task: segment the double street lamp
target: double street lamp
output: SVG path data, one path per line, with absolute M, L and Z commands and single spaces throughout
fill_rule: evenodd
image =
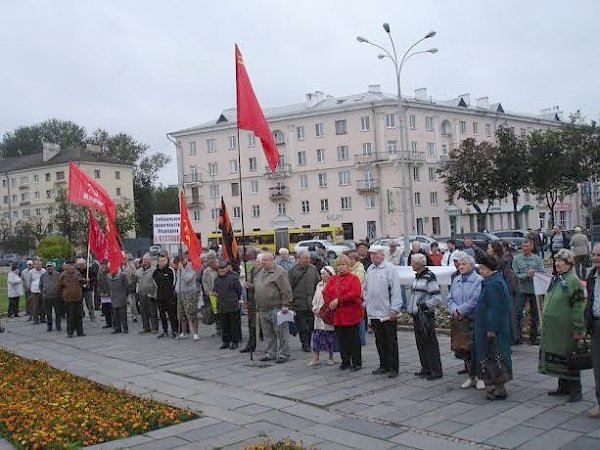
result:
M 437 32 L 431 31 L 410 46 L 399 60 L 394 41 L 390 31 L 390 27 L 388 23 L 384 23 L 383 27 L 389 38 L 391 45 L 391 53 L 388 49 L 361 36 L 356 37 L 358 42 L 368 44 L 380 49 L 384 53 L 377 55 L 379 59 L 389 58 L 393 63 L 397 85 L 397 108 L 400 154 L 399 163 L 401 175 L 401 207 L 402 211 L 404 232 L 403 236 L 404 240 L 404 255 L 407 257 L 410 251 L 409 236 L 412 226 L 409 227 L 408 218 L 407 179 L 408 176 L 406 168 L 407 164 L 405 139 L 406 132 L 401 93 L 401 75 L 402 69 L 407 60 L 418 54 L 427 53 L 434 54 L 438 52 L 438 48 L 431 48 L 427 50 L 419 51 L 412 51 L 416 46 L 425 40 L 434 37 Z M 414 213 L 411 201 L 411 216 L 412 218 Z

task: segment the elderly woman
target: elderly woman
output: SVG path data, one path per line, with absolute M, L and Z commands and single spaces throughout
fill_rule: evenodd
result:
M 415 280 L 412 286 L 412 294 L 407 304 L 407 311 L 412 315 L 416 340 L 421 366 L 421 370 L 414 375 L 425 377 L 429 380 L 434 380 L 442 377 L 442 369 L 439 350 L 439 346 L 435 330 L 435 310 L 441 301 L 441 294 L 439 284 L 434 273 L 427 268 L 427 260 L 425 254 L 415 253 L 411 255 L 411 265 L 415 273 Z
M 466 371 L 469 375 L 468 379 L 460 386 L 465 389 L 475 386 L 481 390 L 485 389 L 485 385 L 481 379 L 477 380 L 475 367 L 472 363 L 472 356 L 471 349 L 462 348 L 458 349 L 454 348 L 459 341 L 461 344 L 472 341 L 472 320 L 474 311 L 481 291 L 482 283 L 482 278 L 475 270 L 475 259 L 471 256 L 464 253 L 459 256 L 457 261 L 458 269 L 458 275 L 453 279 L 447 299 L 448 309 L 451 315 L 451 341 L 455 354 L 464 361 Z
M 359 324 L 363 320 L 362 291 L 359 279 L 350 272 L 350 260 L 346 255 L 342 255 L 336 259 L 337 274 L 332 277 L 323 290 L 324 303 L 333 311 L 333 320 L 336 334 L 339 341 L 342 362 L 340 366 L 341 371 L 349 369 L 356 371 L 362 369 L 362 362 L 361 347 L 359 337 Z
M 320 316 L 319 313 L 324 304 L 323 291 L 325 287 L 335 273 L 334 269 L 330 266 L 325 266 L 320 270 L 321 277 L 321 281 L 317 284 L 312 301 L 312 311 L 314 314 L 314 329 L 312 335 L 312 359 L 306 364 L 309 366 L 316 366 L 321 364 L 320 359 L 320 351 L 327 352 L 329 356 L 328 365 L 334 365 L 334 360 L 333 356 L 334 352 L 335 334 L 335 330 L 333 325 L 326 324 Z
M 364 288 L 366 274 L 366 270 L 363 264 L 360 260 L 360 255 L 356 252 L 349 252 L 347 255 L 350 261 L 350 272 L 358 277 L 362 288 Z
M 518 282 L 512 267 L 512 257 L 509 251 L 507 252 L 504 247 L 505 241 L 490 241 L 487 248 L 487 254 L 493 256 L 498 260 L 499 270 L 508 286 L 512 306 L 511 311 L 511 340 L 512 344 L 519 344 L 520 339 L 517 329 L 518 327 L 517 312 L 520 306 L 519 304 L 520 300 L 517 295 L 517 288 Z M 535 338 L 533 340 L 535 343 Z
M 490 353 L 498 349 L 512 377 L 512 372 L 510 322 L 511 300 L 507 285 L 499 271 L 499 265 L 497 259 L 490 255 L 482 255 L 479 260 L 479 273 L 484 278 L 480 295 L 474 311 L 474 333 L 473 358 L 478 368 Z M 508 396 L 503 382 L 490 387 L 487 393 L 487 399 L 492 400 L 504 399 Z
M 569 250 L 561 249 L 556 252 L 555 259 L 556 274 L 553 278 L 545 298 L 542 314 L 542 323 L 539 359 L 539 372 L 553 376 L 558 377 L 558 387 L 556 391 L 548 392 L 549 396 L 568 396 L 568 402 L 576 402 L 582 399 L 581 388 L 580 371 L 568 367 L 566 359 L 568 354 L 576 348 L 577 341 L 581 339 L 584 331 L 584 301 L 583 288 L 578 278 L 572 269 L 574 264 L 574 254 Z

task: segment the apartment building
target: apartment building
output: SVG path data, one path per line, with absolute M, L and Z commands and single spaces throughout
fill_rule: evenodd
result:
M 52 222 L 57 212 L 56 197 L 60 188 L 68 189 L 69 161 L 73 161 L 101 185 L 103 186 L 116 203 L 130 201 L 133 209 L 133 174 L 131 166 L 102 154 L 99 147 L 91 146 L 81 149 L 62 149 L 56 144 L 44 144 L 43 152 L 34 154 L 3 159 L 0 164 L 0 219 L 13 230 L 18 221 L 39 220 Z M 136 237 L 134 233 L 126 237 Z
M 472 103 L 468 94 L 447 101 L 433 100 L 425 89 L 416 90 L 413 97 L 403 99 L 405 126 L 404 164 L 400 164 L 400 141 L 396 97 L 382 92 L 379 85 L 370 85 L 367 92 L 343 97 L 334 97 L 318 92 L 306 94 L 306 102 L 264 110 L 280 153 L 280 161 L 275 173 L 268 170 L 260 143 L 251 132 L 236 129 L 236 109 L 227 109 L 215 120 L 168 134 L 176 142 L 179 182 L 185 189 L 194 226 L 199 233 L 214 230 L 221 195 L 230 211 L 234 228 L 241 229 L 241 196 L 243 188 L 245 229 L 250 230 L 290 227 L 343 226 L 345 238 L 354 239 L 387 235 L 398 236 L 404 233 L 400 197 L 402 168 L 408 176 L 409 220 L 413 232 L 436 237 L 477 230 L 476 210 L 458 199 L 450 205 L 444 187 L 436 172 L 440 164 L 464 138 L 495 141 L 495 132 L 501 126 L 512 127 L 517 134 L 524 135 L 532 130 L 560 126 L 560 112 L 556 109 L 542 111 L 539 115 L 517 114 L 506 111 L 500 103 L 490 103 L 486 96 Z M 549 215 L 544 205 L 526 193 L 521 196 L 519 211 L 524 227 L 546 227 Z M 491 206 L 486 228 L 492 230 L 512 228 L 513 207 L 509 198 Z M 558 207 L 557 220 L 568 228 L 574 225 L 578 207 L 576 199 L 565 199 Z

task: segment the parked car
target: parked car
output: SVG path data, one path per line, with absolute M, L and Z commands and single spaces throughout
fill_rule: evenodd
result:
M 354 241 L 352 240 L 342 240 L 344 241 L 339 241 L 334 243 L 334 245 L 338 245 L 347 247 L 349 251 L 350 250 L 353 251 L 356 249 L 356 245 Z
M 430 247 L 433 242 L 438 242 L 440 250 L 443 254 L 447 249 L 445 242 L 440 242 L 433 238 L 429 237 L 425 235 L 414 235 L 408 237 L 409 244 L 415 241 L 419 241 L 423 250 L 427 252 L 429 251 Z M 389 251 L 389 245 L 392 240 L 396 241 L 399 249 L 402 253 L 404 250 L 404 237 L 402 236 L 398 238 L 382 238 L 374 240 L 371 244 L 384 246 L 386 249 L 386 251 Z
M 458 234 L 453 237 L 457 244 L 457 248 L 462 248 L 464 244 L 465 237 L 470 237 L 473 241 L 474 245 L 480 248 L 486 253 L 489 241 L 500 240 L 500 238 L 491 233 L 483 232 L 472 232 L 468 233 Z
M 332 244 L 328 241 L 324 240 L 306 240 L 298 242 L 294 249 L 295 253 L 298 254 L 300 250 L 306 249 L 310 249 L 312 247 L 318 248 L 322 248 L 326 253 L 328 259 L 334 259 L 341 255 L 348 250 L 348 246 Z
M 19 258 L 17 254 L 13 253 L 8 253 L 1 257 L 0 258 L 0 266 L 9 266 L 14 263 L 18 263 L 20 259 Z
M 527 239 L 528 231 L 524 230 L 515 229 L 513 230 L 508 230 L 494 231 L 492 234 L 496 236 L 502 240 L 508 242 L 513 250 L 519 250 L 523 241 Z

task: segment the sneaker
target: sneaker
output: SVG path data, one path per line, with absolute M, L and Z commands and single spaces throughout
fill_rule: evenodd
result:
M 333 359 L 329 359 L 327 363 L 330 366 L 334 366 L 335 364 L 335 360 Z
M 307 367 L 311 367 L 320 365 L 322 363 L 319 361 L 309 360 L 307 363 Z
M 461 386 L 462 389 L 467 389 L 472 388 L 475 383 L 475 381 L 471 378 L 469 377 Z
M 485 390 L 486 386 L 483 380 L 481 379 L 477 379 L 476 385 L 476 389 L 479 390 Z
M 198 334 L 196 333 L 194 333 L 193 338 L 194 341 L 198 341 L 200 339 Z
M 188 337 L 189 336 L 185 333 L 183 333 L 179 334 L 176 338 L 175 336 L 175 339 L 184 339 Z

